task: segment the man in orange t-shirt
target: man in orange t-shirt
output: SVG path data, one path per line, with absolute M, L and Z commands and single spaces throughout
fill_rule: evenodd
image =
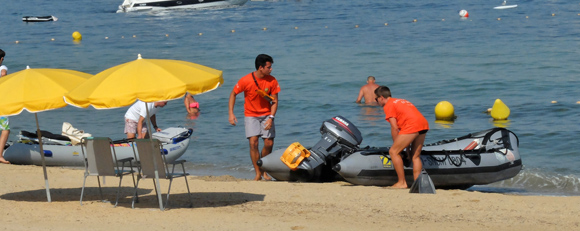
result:
M 428 122 L 425 118 L 411 102 L 403 99 L 392 98 L 391 93 L 389 88 L 385 86 L 380 86 L 375 90 L 376 100 L 383 108 L 386 116 L 386 120 L 391 124 L 391 133 L 393 140 L 393 144 L 389 150 L 389 154 L 398 177 L 398 182 L 393 185 L 394 188 L 407 188 L 408 186 L 406 182 L 402 157 L 399 155 L 403 150 L 411 145 L 411 149 L 413 168 L 413 174 L 415 181 L 420 174 L 423 166 L 420 156 L 427 132 L 429 128 Z
M 231 92 L 229 100 L 229 123 L 235 126 L 238 121 L 234 114 L 234 107 L 237 94 L 243 92 L 245 101 L 244 103 L 245 125 L 246 137 L 248 138 L 250 146 L 250 156 L 256 173 L 255 180 L 261 180 L 263 178 L 267 180 L 271 179 L 266 172 L 261 172 L 256 162 L 262 157 L 264 157 L 271 153 L 274 144 L 275 132 L 274 119 L 278 106 L 278 95 L 280 88 L 276 79 L 271 75 L 273 60 L 269 55 L 261 54 L 256 57 L 255 64 L 256 71 L 246 75 L 240 79 Z M 264 141 L 264 145 L 260 156 L 259 147 L 259 139 L 260 135 Z

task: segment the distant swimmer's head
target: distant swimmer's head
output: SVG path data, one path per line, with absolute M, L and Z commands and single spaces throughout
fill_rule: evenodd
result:
M 375 81 L 375 77 L 373 76 L 368 76 L 367 79 L 367 83 L 374 83 Z

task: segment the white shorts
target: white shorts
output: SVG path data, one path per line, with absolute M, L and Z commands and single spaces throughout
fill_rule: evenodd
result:
M 260 117 L 245 117 L 245 127 L 246 137 L 248 138 L 256 136 L 260 136 L 263 138 L 274 138 L 275 136 L 275 126 L 274 121 L 272 121 L 272 125 L 269 131 L 264 129 L 265 125 L 265 123 L 268 119 L 268 116 L 262 116 Z

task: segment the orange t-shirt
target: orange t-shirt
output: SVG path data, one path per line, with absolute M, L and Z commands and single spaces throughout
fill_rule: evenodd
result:
M 428 122 L 425 118 L 412 103 L 404 99 L 399 99 L 390 97 L 387 102 L 384 106 L 384 110 L 386 117 L 386 121 L 390 118 L 395 118 L 397 122 L 397 126 L 399 127 L 399 134 L 409 134 L 429 129 Z
M 258 89 L 255 82 L 254 83 L 253 72 L 241 78 L 234 87 L 235 94 L 240 94 L 238 93 L 244 92 L 245 103 L 244 106 L 244 112 L 245 116 L 250 117 L 254 117 L 270 115 L 271 111 L 271 105 L 269 101 L 258 95 L 257 91 Z M 278 82 L 273 76 L 269 75 L 262 78 L 255 78 L 260 88 L 270 95 L 274 95 L 281 91 Z

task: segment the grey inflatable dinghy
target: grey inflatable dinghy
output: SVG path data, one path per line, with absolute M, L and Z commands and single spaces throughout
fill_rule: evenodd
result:
M 324 121 L 320 129 L 322 136 L 320 141 L 308 150 L 311 156 L 304 158 L 294 171 L 280 160 L 287 150 L 277 150 L 257 162 L 259 166 L 277 180 L 286 181 L 322 181 L 345 180 L 353 184 L 362 185 L 391 186 L 396 182 L 397 178 L 388 153 L 389 147 L 372 147 L 360 148 L 359 146 L 363 139 L 359 130 L 349 121 L 339 115 L 329 120 Z M 487 184 L 511 178 L 518 174 L 522 167 L 522 163 L 519 151 L 519 140 L 513 132 L 503 128 L 493 128 L 449 140 L 444 140 L 425 145 L 421 157 L 424 168 L 437 188 L 457 188 L 462 189 L 477 185 Z M 411 163 L 405 163 L 405 172 L 408 184 L 413 182 Z

